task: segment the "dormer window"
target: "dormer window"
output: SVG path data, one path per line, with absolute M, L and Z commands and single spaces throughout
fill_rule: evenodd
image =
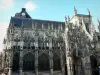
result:
M 15 17 L 26 18 L 31 18 L 29 14 L 27 12 L 25 8 L 22 8 L 22 11 L 20 13 L 16 13 L 15 16 Z

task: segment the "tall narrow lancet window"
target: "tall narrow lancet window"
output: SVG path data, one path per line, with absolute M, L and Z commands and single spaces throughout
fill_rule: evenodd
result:
M 41 37 L 41 46 L 43 50 L 44 48 L 44 39 L 45 38 Z
M 52 48 L 55 49 L 55 42 L 56 42 L 54 37 L 53 39 L 52 37 Z
M 31 49 L 35 49 L 35 41 L 33 37 L 31 40 Z
M 85 23 L 86 29 L 88 33 L 90 33 L 89 30 L 89 23 Z
M 48 38 L 45 38 L 45 39 L 44 43 L 46 44 L 44 44 L 46 49 L 49 49 L 49 43 Z
M 30 49 L 31 41 L 30 37 L 27 43 L 28 49 Z
M 39 36 L 38 41 L 38 48 L 41 49 L 41 38 Z
M 43 48 L 43 37 L 39 37 L 38 40 L 38 48 L 41 49 Z
M 55 49 L 58 49 L 58 40 L 55 40 Z
M 57 43 L 57 48 L 60 49 L 60 42 Z
M 46 49 L 49 49 L 49 42 L 47 42 L 46 46 L 47 44 Z

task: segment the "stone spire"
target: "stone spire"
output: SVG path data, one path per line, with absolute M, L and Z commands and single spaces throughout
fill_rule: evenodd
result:
M 74 6 L 74 11 L 75 15 L 77 15 L 77 11 L 75 7 Z
M 63 30 L 62 23 L 60 27 L 62 28 L 59 29 Z
M 70 22 L 70 17 L 68 15 L 68 22 Z
M 65 23 L 67 23 L 67 18 L 65 14 Z
M 98 22 L 99 26 L 98 27 L 100 33 L 100 20 L 98 19 L 97 18 Z
M 88 15 L 91 16 L 90 10 L 87 8 L 88 12 Z

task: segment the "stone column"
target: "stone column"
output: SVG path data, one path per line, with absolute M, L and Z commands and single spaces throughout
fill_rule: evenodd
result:
M 9 69 L 8 75 L 12 75 L 12 68 L 10 66 Z
M 19 75 L 23 75 L 23 52 L 24 51 L 20 50 L 20 54 L 19 63 Z
M 50 66 L 50 75 L 53 75 L 53 59 L 52 46 L 52 38 L 49 38 L 49 60 L 50 64 L 49 62 Z
M 12 75 L 12 69 L 13 59 L 13 55 L 12 48 L 9 52 L 9 70 L 8 75 Z
M 63 55 L 63 51 L 61 50 L 61 46 L 60 48 L 60 56 L 61 54 L 60 58 L 61 66 L 62 75 L 65 75 L 65 68 Z
M 49 51 L 49 56 L 50 68 L 50 75 L 53 75 L 53 55 L 52 51 Z
M 5 58 L 5 54 L 3 54 L 3 56 L 2 56 L 2 65 L 1 64 L 2 68 L 5 68 L 5 59 L 4 58 Z M 8 59 L 10 58 L 8 57 L 9 55 L 7 56 Z M 9 67 L 9 64 L 8 65 L 7 67 Z M 7 52 L 5 51 L 4 53 Z M 8 62 L 8 63 L 10 63 Z
M 35 75 L 38 75 L 38 37 L 36 37 L 35 40 Z
M 92 75 L 91 68 L 90 57 L 88 56 L 84 58 L 81 58 L 82 62 L 83 72 L 84 70 L 84 75 Z
M 73 71 L 74 73 L 73 68 L 73 59 L 70 55 L 70 51 L 69 46 L 70 48 L 69 42 L 68 29 L 69 28 L 64 29 L 67 30 L 64 32 L 66 32 L 64 36 L 65 41 L 64 39 L 65 43 L 65 47 L 66 51 L 65 49 L 66 60 L 67 72 L 68 75 L 73 75 Z M 68 27 L 68 26 L 67 25 L 67 27 Z
M 36 51 L 35 54 L 35 74 L 38 75 L 38 51 Z
M 12 75 L 12 70 L 13 58 L 13 48 L 12 50 L 14 43 L 14 32 L 12 32 L 11 35 L 10 43 L 9 56 L 9 70 L 8 75 Z M 14 31 L 13 29 L 12 31 Z
M 74 75 L 73 72 L 74 72 L 73 69 L 73 61 L 72 57 L 68 57 L 68 55 L 66 59 L 67 63 L 67 71 L 68 75 Z

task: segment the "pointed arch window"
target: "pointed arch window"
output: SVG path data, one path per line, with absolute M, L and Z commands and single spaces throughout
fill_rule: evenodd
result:
M 57 43 L 57 48 L 60 49 L 60 42 Z
M 43 45 L 43 37 L 39 37 L 38 40 L 38 48 L 41 49 L 42 49 Z
M 55 42 L 54 38 L 52 38 L 52 49 L 54 49 L 54 46 Z
M 44 47 L 47 49 L 49 49 L 49 42 L 48 38 L 45 38 L 44 43 Z
M 31 49 L 35 49 L 35 42 L 34 38 L 31 38 Z
M 89 34 L 89 23 L 85 23 L 86 29 Z

